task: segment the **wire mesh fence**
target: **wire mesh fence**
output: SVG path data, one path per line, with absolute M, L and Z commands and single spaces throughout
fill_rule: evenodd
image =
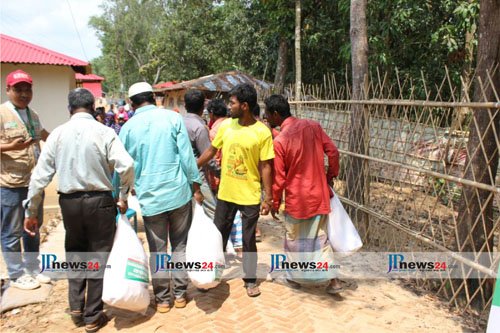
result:
M 499 163 L 500 131 L 500 100 L 490 72 L 485 78 L 473 77 L 466 80 L 462 78 L 460 85 L 454 84 L 447 71 L 440 84 L 430 87 L 423 76 L 417 80 L 399 77 L 397 72 L 390 77 L 377 73 L 366 80 L 365 100 L 351 100 L 349 85 L 339 86 L 334 75 L 325 76 L 323 85 L 303 86 L 303 100 L 291 102 L 294 114 L 300 118 L 309 118 L 319 122 L 335 142 L 341 153 L 341 174 L 335 186 L 347 206 L 369 249 L 379 249 L 385 251 L 415 251 L 472 252 L 477 255 L 489 254 L 490 260 L 479 265 L 468 265 L 464 257 L 466 277 L 472 277 L 480 270 L 490 274 L 498 264 L 493 258 L 499 247 L 500 218 L 499 213 L 500 191 Z M 493 278 L 461 279 L 444 278 L 440 280 L 417 280 L 418 284 L 430 289 L 449 300 L 450 304 L 460 309 L 477 311 L 483 315 L 492 303 Z M 353 134 L 353 111 L 363 112 L 362 132 Z M 472 91 L 474 85 L 476 92 L 474 101 Z

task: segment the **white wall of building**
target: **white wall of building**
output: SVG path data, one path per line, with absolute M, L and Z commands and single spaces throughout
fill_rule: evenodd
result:
M 67 108 L 67 97 L 70 91 L 76 87 L 75 76 L 74 70 L 69 66 L 42 65 L 30 64 L 21 64 L 1 63 L 1 102 L 7 102 L 5 77 L 14 70 L 20 69 L 30 74 L 33 79 L 33 98 L 30 107 L 34 109 L 39 115 L 42 123 L 47 131 L 51 132 L 56 127 L 69 120 L 69 112 Z

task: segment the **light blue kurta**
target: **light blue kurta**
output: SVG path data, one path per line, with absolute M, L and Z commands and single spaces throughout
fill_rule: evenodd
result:
M 147 105 L 136 110 L 134 117 L 127 121 L 121 130 L 119 136 L 125 147 L 134 160 L 135 174 L 135 188 L 143 216 L 152 216 L 181 207 L 187 203 L 192 197 L 192 184 L 196 182 L 201 184 L 201 180 L 185 125 L 181 116 L 173 111 L 158 108 L 153 105 Z

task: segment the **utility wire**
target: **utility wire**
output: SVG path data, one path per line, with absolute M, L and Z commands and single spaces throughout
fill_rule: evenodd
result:
M 74 16 L 70 5 L 69 0 L 66 0 L 66 1 L 68 5 L 71 16 L 74 26 L 76 32 L 81 45 L 82 50 L 87 62 L 89 62 L 89 60 L 84 47 L 80 34 L 78 30 Z

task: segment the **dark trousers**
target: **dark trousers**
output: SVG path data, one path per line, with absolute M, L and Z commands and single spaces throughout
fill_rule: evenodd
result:
M 170 239 L 172 254 L 172 260 L 175 262 L 184 262 L 188 234 L 192 221 L 193 212 L 191 199 L 184 205 L 176 209 L 152 216 L 143 216 L 145 229 L 149 248 L 151 253 L 167 253 L 168 238 Z M 169 272 L 160 272 L 154 273 L 155 261 L 154 256 L 150 256 L 150 266 L 152 277 L 153 290 L 155 295 L 156 304 L 164 304 L 169 303 L 170 297 L 170 279 Z M 173 281 L 173 293 L 175 298 L 185 297 L 188 284 L 188 276 L 186 271 L 175 271 L 171 273 Z
M 257 250 L 255 232 L 260 210 L 260 204 L 254 205 L 241 205 L 225 201 L 218 199 L 215 212 L 214 222 L 223 237 L 223 248 L 225 251 L 237 210 L 241 211 L 242 223 L 243 249 L 243 267 L 245 276 L 243 279 L 246 284 L 256 282 L 257 258 Z
M 59 199 L 64 225 L 66 231 L 65 242 L 66 260 L 71 261 L 71 252 L 102 252 L 107 254 L 102 257 L 106 261 L 113 244 L 116 227 L 116 221 L 117 209 L 115 201 L 110 192 L 79 192 L 71 194 L 61 194 Z M 103 283 L 102 278 L 95 279 L 81 278 L 72 278 L 68 279 L 69 287 L 69 303 L 71 311 L 84 311 L 84 320 L 86 324 L 95 323 L 103 309 L 102 295 Z M 100 263 L 104 267 L 106 262 Z

